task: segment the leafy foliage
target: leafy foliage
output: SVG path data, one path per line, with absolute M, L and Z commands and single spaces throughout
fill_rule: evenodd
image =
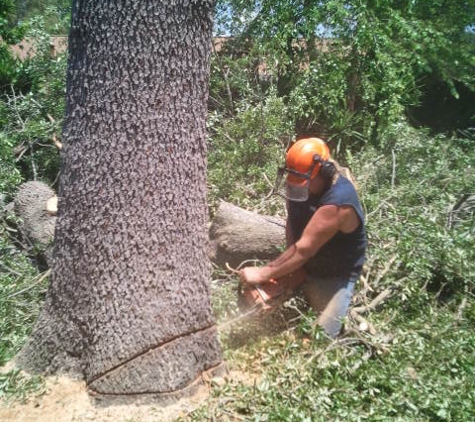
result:
M 13 153 L 14 142 L 8 138 L 2 133 L 0 136 L 0 192 L 12 192 L 16 186 L 20 183 L 21 179 L 20 171 L 17 169 Z
M 285 106 L 282 101 L 271 93 L 260 101 L 251 105 L 246 99 L 236 103 L 236 114 L 231 118 L 227 118 L 217 111 L 210 114 L 208 121 L 208 128 L 210 135 L 208 150 L 209 171 L 208 175 L 210 202 L 214 205 L 219 198 L 244 204 L 268 194 L 271 190 L 277 171 L 277 166 L 281 163 L 286 144 L 290 139 L 290 129 L 285 116 Z
M 454 138 L 434 137 L 400 124 L 387 131 L 385 142 L 389 149 L 385 155 L 369 145 L 355 155 L 347 154 L 347 159 L 357 176 L 360 195 L 366 211 L 370 247 L 366 266 L 355 301 L 355 305 L 367 304 L 384 290 L 389 289 L 393 295 L 376 311 L 366 317 L 375 330 L 375 335 L 358 331 L 352 318 L 348 318 L 346 335 L 330 343 L 316 325 L 313 314 L 301 314 L 297 326 L 278 335 L 255 335 L 257 328 L 249 326 L 244 336 L 246 340 L 237 344 L 231 338 L 247 326 L 237 326 L 223 341 L 231 373 L 226 382 L 215 384 L 209 403 L 181 420 L 312 421 L 345 420 L 398 421 L 428 420 L 443 421 L 472 421 L 474 416 L 474 357 L 472 351 L 475 340 L 471 327 L 474 321 L 475 241 L 473 219 L 467 219 L 452 227 L 447 226 L 448 212 L 462 192 L 469 192 L 475 185 L 475 150 L 466 150 L 465 141 Z M 224 321 L 234 316 L 229 295 L 237 281 L 218 273 L 214 279 L 216 311 Z M 232 371 L 244 371 L 249 379 L 238 379 Z
M 314 2 L 306 0 L 288 1 L 275 0 L 255 2 L 244 0 L 223 0 L 219 5 L 231 22 L 227 25 L 218 25 L 219 29 L 229 34 L 253 40 L 256 53 L 267 66 L 267 70 L 276 81 L 279 96 L 292 102 L 292 117 L 295 122 L 297 132 L 316 132 L 330 137 L 337 136 L 340 142 L 361 144 L 369 140 L 376 146 L 383 140 L 386 129 L 398 121 L 406 108 L 419 103 L 423 87 L 419 86 L 421 79 L 430 75 L 449 86 L 454 97 L 458 98 L 456 82 L 463 84 L 474 93 L 475 89 L 473 76 L 475 44 L 466 29 L 475 22 L 475 6 L 473 1 L 463 1 L 455 5 L 447 1 L 433 2 L 418 1 L 364 2 L 357 0 L 335 0 L 323 2 Z
M 36 179 L 43 179 L 53 185 L 57 177 L 58 169 L 58 151 L 52 141 L 53 135 L 58 136 L 64 112 L 65 80 L 65 69 L 66 61 L 64 56 L 51 57 L 49 49 L 50 35 L 45 31 L 43 18 L 39 17 L 23 25 L 18 32 L 35 40 L 36 55 L 22 62 L 12 59 L 10 63 L 12 72 L 8 73 L 0 92 L 0 190 L 1 194 L 0 207 L 0 254 L 2 258 L 0 264 L 0 366 L 13 358 L 23 344 L 36 319 L 46 291 L 48 273 L 42 273 L 36 258 L 36 250 L 34 245 L 22 245 L 28 241 L 19 234 L 16 218 L 11 214 L 8 202 L 12 200 L 16 189 L 21 182 Z M 40 377 L 28 378 L 15 371 L 11 371 L 0 376 L 0 398 L 22 400 L 31 393 L 42 389 Z M 19 28 L 10 23 L 9 30 L 14 32 Z M 19 41 L 20 36 L 11 41 Z
M 9 232 L 8 222 L 2 221 L 0 228 L 0 250 L 2 257 L 0 268 L 0 366 L 14 357 L 29 333 L 36 318 L 46 290 L 46 277 L 42 274 L 38 274 L 38 270 L 27 256 L 19 252 L 15 245 L 13 236 Z
M 36 53 L 33 57 L 17 64 L 16 74 L 21 75 L 23 83 L 18 87 L 18 79 L 12 79 L 8 88 L 0 98 L 1 122 L 2 123 L 0 161 L 4 164 L 5 178 L 0 179 L 0 185 L 4 193 L 10 193 L 15 186 L 22 180 L 32 180 L 41 179 L 54 182 L 58 172 L 58 151 L 52 140 L 54 136 L 59 138 L 59 132 L 64 113 L 65 81 L 66 58 L 63 53 L 55 57 L 51 57 L 49 46 L 50 35 L 44 30 L 44 23 L 41 17 L 29 22 L 29 29 L 25 34 L 33 40 Z
M 45 392 L 44 380 L 39 376 L 28 376 L 23 374 L 18 370 L 14 370 L 0 374 L 0 399 L 7 401 L 16 401 L 25 402 L 33 395 L 39 395 Z
M 15 6 L 16 12 L 14 17 L 17 22 L 28 22 L 41 16 L 45 23 L 45 28 L 48 33 L 55 35 L 63 35 L 67 34 L 69 30 L 69 26 L 71 7 L 71 0 L 29 0 L 28 2 L 17 0 L 15 0 L 16 8 Z
M 465 142 L 454 138 L 430 137 L 422 132 L 417 132 L 407 126 L 395 125 L 386 142 L 394 144 L 390 154 L 379 156 L 369 149 L 359 155 L 355 173 L 366 175 L 360 186 L 363 203 L 366 209 L 368 232 L 370 236 L 372 259 L 387 262 L 391 256 L 397 256 L 395 278 L 387 277 L 387 283 L 395 283 L 397 278 L 404 278 L 403 287 L 408 288 L 413 282 L 416 293 L 424 283 L 436 290 L 441 289 L 464 292 L 475 279 L 473 221 L 467 220 L 458 226 L 450 228 L 447 223 L 450 209 L 464 193 L 469 193 L 475 185 L 475 172 L 473 166 L 475 155 L 473 149 L 466 151 L 464 147 Z
M 474 416 L 473 404 L 474 394 L 473 350 L 475 338 L 469 328 L 473 321 L 473 309 L 466 311 L 467 320 L 459 321 L 451 310 L 442 307 L 434 316 L 431 306 L 424 306 L 412 315 L 411 323 L 397 328 L 386 338 L 346 337 L 329 344 L 323 340 L 319 331 L 305 331 L 303 336 L 290 333 L 271 339 L 263 339 L 257 344 L 235 353 L 235 359 L 241 359 L 245 354 L 247 366 L 241 361 L 232 361 L 233 369 L 256 370 L 255 377 L 257 381 L 248 383 L 231 378 L 222 386 L 215 386 L 210 402 L 184 419 L 197 421 L 213 419 L 227 421 L 235 420 L 258 421 L 344 421 L 348 420 L 395 421 L 429 420 L 446 421 L 471 421 Z
M 298 133 L 318 134 L 330 140 L 337 158 L 350 166 L 357 180 L 367 219 L 369 242 L 368 259 L 354 305 L 366 305 L 386 288 L 392 295 L 377 309 L 364 316 L 375 329 L 375 335 L 355 330 L 355 321 L 348 318 L 346 335 L 331 343 L 315 325 L 315 315 L 302 312 L 297 325 L 276 336 L 260 336 L 255 332 L 239 344 L 224 335 L 222 341 L 230 369 L 250 374 L 250 382 L 235 377 L 214 385 L 208 404 L 187 416 L 186 420 L 311 421 L 470 421 L 474 420 L 474 302 L 475 258 L 473 214 L 453 225 L 446 224 L 451 209 L 463 194 L 473 194 L 475 155 L 472 130 L 465 130 L 462 136 L 437 136 L 410 127 L 403 119 L 409 105 L 417 104 L 427 75 L 445 81 L 455 99 L 458 85 L 473 91 L 473 35 L 465 29 L 474 23 L 473 1 L 420 1 L 260 1 L 236 0 L 219 2 L 218 26 L 228 35 L 243 35 L 225 41 L 212 58 L 208 129 L 208 176 L 211 214 L 220 198 L 267 214 L 284 214 L 283 200 L 269 195 L 277 166 L 281 164 L 287 143 Z M 39 177 L 54 185 L 58 168 L 58 152 L 52 142 L 53 136 L 59 137 L 64 108 L 66 58 L 49 56 L 49 34 L 65 25 L 53 12 L 45 17 L 35 16 L 34 8 L 43 9 L 39 2 L 31 2 L 33 9 L 14 11 L 13 2 L 0 0 L 1 47 L 22 37 L 26 28 L 36 41 L 38 55 L 25 62 L 10 61 L 0 100 L 0 189 L 3 203 L 9 200 L 20 182 Z M 32 256 L 20 250 L 14 222 L 2 207 L 0 227 L 0 365 L 12 358 L 27 337 L 44 297 L 48 273 L 41 273 Z M 220 321 L 236 315 L 236 279 L 217 268 L 212 281 L 214 310 Z M 42 388 L 41 379 L 26 379 L 15 371 L 0 376 L 0 396 L 21 399 Z M 19 27 L 15 24 L 26 17 L 33 17 Z M 50 6 L 65 4 L 61 1 L 44 3 Z
M 0 0 L 0 92 L 2 92 L 11 82 L 15 77 L 17 63 L 13 57 L 10 50 L 10 45 L 17 43 L 23 38 L 25 28 L 22 26 L 16 25 L 12 23 L 15 7 L 13 0 Z

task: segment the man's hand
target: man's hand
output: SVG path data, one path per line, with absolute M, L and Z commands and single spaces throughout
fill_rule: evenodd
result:
M 261 284 L 270 280 L 262 275 L 263 272 L 261 267 L 246 267 L 239 271 L 239 276 L 241 280 L 244 285 L 254 285 Z

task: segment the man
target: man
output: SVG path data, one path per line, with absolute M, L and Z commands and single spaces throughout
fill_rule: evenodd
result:
M 287 207 L 288 215 L 286 227 L 287 250 L 275 260 L 263 267 L 246 267 L 240 271 L 240 279 L 246 287 L 267 283 L 272 279 L 277 280 L 290 274 L 305 269 L 307 276 L 302 288 L 305 296 L 310 305 L 318 314 L 318 323 L 330 337 L 335 338 L 339 334 L 353 294 L 355 284 L 358 279 L 362 269 L 366 247 L 366 238 L 363 212 L 355 189 L 352 183 L 338 172 L 325 142 L 318 138 L 308 138 L 297 141 L 287 152 L 285 166 Z

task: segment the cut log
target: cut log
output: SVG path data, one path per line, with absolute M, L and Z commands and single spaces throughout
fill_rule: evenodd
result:
M 226 263 L 234 267 L 239 266 L 243 261 L 255 259 L 261 260 L 274 259 L 282 252 L 285 245 L 285 222 L 282 218 L 264 215 L 245 210 L 239 207 L 223 201 L 219 206 L 210 228 L 211 258 L 217 265 L 224 267 Z
M 28 237 L 33 243 L 37 243 L 43 246 L 46 246 L 52 243 L 53 239 L 56 220 L 55 212 L 53 212 L 54 204 L 57 199 L 54 190 L 44 183 L 37 181 L 29 181 L 20 186 L 14 200 L 14 208 L 15 212 L 20 218 L 22 222 L 20 227 L 24 235 Z
M 46 202 L 46 209 L 51 215 L 55 215 L 57 214 L 58 206 L 58 198 L 59 197 L 55 196 L 51 198 Z

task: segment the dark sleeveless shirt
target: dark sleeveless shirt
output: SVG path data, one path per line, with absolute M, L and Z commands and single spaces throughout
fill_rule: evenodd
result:
M 323 205 L 352 206 L 356 212 L 361 223 L 354 232 L 346 234 L 339 231 L 326 243 L 318 251 L 304 266 L 308 273 L 315 276 L 342 276 L 354 277 L 360 274 L 365 259 L 366 241 L 366 236 L 364 224 L 364 215 L 355 189 L 351 182 L 343 176 L 339 176 L 335 184 L 320 196 L 311 195 L 307 201 L 303 202 L 288 201 L 288 217 L 292 233 L 296 241 L 300 238 L 307 224 L 315 212 Z

